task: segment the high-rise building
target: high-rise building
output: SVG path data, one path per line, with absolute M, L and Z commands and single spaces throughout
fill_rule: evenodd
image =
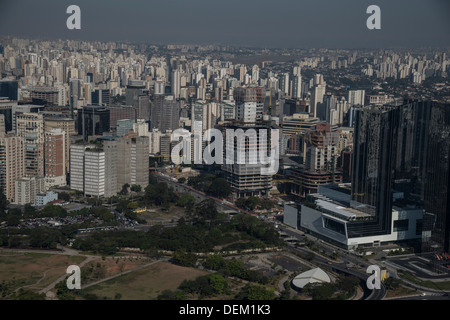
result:
M 86 149 L 84 155 L 84 191 L 85 196 L 98 197 L 96 198 L 108 196 L 110 195 L 105 194 L 105 189 L 108 184 L 107 178 L 112 178 L 106 174 L 106 158 L 104 150 L 99 148 L 92 148 L 90 149 Z
M 450 105 L 427 101 L 411 101 L 399 106 L 370 106 L 357 109 L 353 151 L 353 159 L 351 164 L 347 163 L 347 167 L 351 166 L 351 177 L 352 185 L 344 188 L 336 185 L 331 185 L 314 195 L 315 203 L 320 209 L 314 210 L 301 205 L 301 223 L 304 228 L 327 237 L 344 245 L 349 248 L 359 244 L 368 244 L 377 245 L 391 241 L 412 240 L 423 255 L 431 258 L 436 271 L 442 268 L 441 263 L 447 263 L 436 258 L 436 254 L 447 254 L 450 248 L 449 210 L 450 206 L 450 145 L 448 141 L 450 134 Z M 321 225 L 312 223 L 319 219 L 325 222 Z M 336 231 L 332 235 L 327 229 Z M 334 221 L 328 221 L 332 215 Z M 338 189 L 344 191 L 337 194 Z
M 150 96 L 146 94 L 143 94 L 138 96 L 137 114 L 136 112 L 137 119 L 143 119 L 148 122 L 150 119 Z
M 118 181 L 119 161 L 120 157 L 128 156 L 125 154 L 119 153 L 118 145 L 115 139 L 107 139 L 102 142 L 102 147 L 105 154 L 105 188 L 104 193 L 106 198 L 114 195 L 121 190 L 122 185 L 119 185 Z
M 70 137 L 77 134 L 75 127 L 75 119 L 63 117 L 44 116 L 44 131 L 47 132 L 51 131 L 53 129 L 58 129 L 62 130 L 65 134 L 65 140 L 64 144 L 65 152 L 64 159 L 65 157 L 65 169 L 67 173 L 71 169 L 69 168 L 70 150 Z
M 181 88 L 181 72 L 178 70 L 174 70 L 172 73 L 171 85 L 172 87 L 172 94 L 174 97 L 174 99 L 178 99 L 180 98 Z
M 351 106 L 355 106 L 359 105 L 360 106 L 364 106 L 365 104 L 365 90 L 348 90 L 347 95 L 347 101 L 350 107 Z
M 351 206 L 371 215 L 371 222 L 355 223 L 349 231 L 366 235 L 377 235 L 390 233 L 391 227 L 392 194 L 393 186 L 393 168 L 395 156 L 396 139 L 399 123 L 398 109 L 378 107 L 370 107 L 356 110 L 356 117 L 354 137 L 352 172 L 352 197 Z
M 158 129 L 154 129 L 149 132 L 149 138 L 150 146 L 149 153 L 153 155 L 155 155 L 161 152 L 161 148 L 160 145 L 161 141 L 161 137 L 162 133 Z
M 13 108 L 14 110 L 16 106 L 17 108 L 17 101 L 12 101 L 6 98 L 0 98 L 0 114 L 4 115 L 5 124 L 4 122 L 6 132 L 10 131 L 15 130 L 15 126 L 13 123 Z
M 66 105 L 65 100 L 65 92 L 63 87 L 33 87 L 31 91 L 32 104 L 45 105 L 53 105 L 62 106 Z
M 96 90 L 92 92 L 91 101 L 93 105 L 100 105 L 100 106 L 104 105 L 109 106 L 110 104 L 111 97 L 110 96 L 110 91 L 107 89 L 96 89 Z
M 135 119 L 135 120 L 139 119 L 138 115 L 138 111 L 136 107 L 132 106 L 124 105 L 113 105 L 108 108 L 108 109 L 110 113 L 110 124 L 109 122 L 110 128 L 116 128 L 117 126 L 117 122 L 118 120 L 127 119 Z
M 70 185 L 71 189 L 81 191 L 85 196 L 98 197 L 109 197 L 116 194 L 117 190 L 111 190 L 116 178 L 114 174 L 114 164 L 106 160 L 106 154 L 108 154 L 108 150 L 106 151 L 101 147 L 95 145 L 81 144 L 73 144 L 70 148 Z
M 14 80 L 0 80 L 0 97 L 5 97 L 9 99 L 7 100 L 17 101 L 18 99 L 18 81 Z
M 171 160 L 172 143 L 171 136 L 171 132 L 169 131 L 160 135 L 160 153 L 162 161 L 166 162 L 170 162 Z
M 0 185 L 8 201 L 13 202 L 15 201 L 15 181 L 25 176 L 25 142 L 23 138 L 12 135 L 3 135 L 0 136 Z
M 142 80 L 129 80 L 128 84 L 126 88 L 126 104 L 132 106 L 137 107 L 138 105 L 138 98 L 139 96 L 144 94 L 148 91 L 144 81 Z
M 325 95 L 326 91 L 326 84 L 323 80 L 323 76 L 319 74 L 317 74 L 313 79 L 313 86 L 311 89 L 311 97 L 310 108 L 309 112 L 315 117 L 318 117 L 319 112 L 318 109 L 318 105 L 323 103 L 323 99 Z
M 238 87 L 233 90 L 233 95 L 235 102 L 236 114 L 236 120 L 246 123 L 254 123 L 262 120 L 263 116 L 264 109 L 265 93 L 265 89 L 261 87 Z
M 255 123 L 247 123 L 225 122 L 220 127 L 223 136 L 224 144 L 225 158 L 221 168 L 225 178 L 231 186 L 233 196 L 237 198 L 249 196 L 259 196 L 268 195 L 270 191 L 272 183 L 272 175 L 263 173 L 266 166 L 258 157 L 258 153 L 262 151 L 272 150 L 273 137 L 264 139 L 261 135 L 256 134 L 268 129 L 267 125 L 261 122 Z M 236 133 L 241 130 L 244 135 L 239 138 L 235 139 Z M 230 143 L 227 139 L 232 139 Z M 233 133 L 231 136 L 229 132 Z
M 100 143 L 95 145 L 83 144 L 73 144 L 70 149 L 71 155 L 71 170 L 70 175 L 71 189 L 82 191 L 86 196 L 99 197 L 110 197 L 117 194 L 125 183 L 131 185 L 136 184 L 144 188 L 149 184 L 149 137 L 125 137 L 121 138 L 111 137 L 103 137 L 99 139 Z
M 145 137 L 138 137 L 132 138 L 131 153 L 131 185 L 139 185 L 143 189 L 147 187 L 149 182 L 149 140 Z
M 14 204 L 20 205 L 31 204 L 35 204 L 35 199 L 37 194 L 45 192 L 45 182 L 43 177 L 31 176 L 33 177 L 23 177 L 15 181 L 15 197 Z
M 42 114 L 28 113 L 21 113 L 16 115 L 16 134 L 24 139 L 26 146 L 26 154 L 25 158 L 26 174 L 32 176 L 37 176 L 44 177 L 44 123 Z
M 290 77 L 289 73 L 283 73 L 280 78 L 280 90 L 287 96 L 289 96 L 290 90 L 289 92 L 290 81 Z
M 342 182 L 342 172 L 337 167 L 337 161 L 339 154 L 338 150 L 339 144 L 339 133 L 335 127 L 325 123 L 318 123 L 301 135 L 299 150 L 303 161 L 299 166 L 292 169 L 290 174 L 294 181 L 294 190 L 298 195 L 303 196 L 312 193 L 316 193 L 319 185 L 324 185 L 332 183 L 338 183 Z
M 54 186 L 66 186 L 66 161 L 65 157 L 66 147 L 65 149 L 66 136 L 65 138 L 66 133 L 61 129 L 52 129 L 52 130 L 45 132 L 44 148 L 45 178 L 45 185 L 47 189 Z
M 69 83 L 69 103 L 70 107 L 74 110 L 78 109 L 79 98 L 80 99 L 82 99 L 83 89 L 82 90 L 83 81 L 80 79 L 71 79 Z
M 293 79 L 292 88 L 293 86 L 292 97 L 294 99 L 301 99 L 303 98 L 302 93 L 302 82 L 301 75 L 294 75 Z
M 105 132 L 109 132 L 110 128 L 110 111 L 108 108 L 101 106 L 83 106 L 83 108 L 78 111 L 78 134 L 83 136 L 83 137 L 86 142 L 89 138 L 89 136 L 101 136 Z
M 180 102 L 175 100 L 172 96 L 155 95 L 152 100 L 151 113 L 151 129 L 158 129 L 162 132 L 169 130 L 173 131 L 179 128 L 179 124 L 181 104 Z
M 129 134 L 130 130 L 133 130 L 133 128 L 135 124 L 136 123 L 134 119 L 123 119 L 117 121 L 116 135 L 119 137 L 122 137 Z

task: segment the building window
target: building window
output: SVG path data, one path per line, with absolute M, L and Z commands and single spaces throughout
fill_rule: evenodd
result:
M 405 220 L 398 220 L 394 221 L 394 227 L 393 231 L 395 232 L 402 231 L 407 231 L 408 229 L 408 224 L 409 220 L 407 219 L 403 219 Z
M 417 219 L 416 222 L 416 235 L 420 235 L 422 234 L 423 224 L 423 219 Z
M 345 226 L 344 224 L 331 219 L 325 218 L 324 216 L 324 227 L 328 229 L 339 233 L 343 235 L 345 235 L 346 234 L 345 230 Z

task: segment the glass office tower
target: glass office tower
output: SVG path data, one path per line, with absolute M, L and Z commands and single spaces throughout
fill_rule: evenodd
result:
M 421 253 L 441 253 L 450 251 L 450 104 L 444 104 L 431 101 L 410 101 L 401 106 L 395 107 L 386 106 L 380 107 L 371 106 L 358 109 L 355 115 L 354 151 L 352 163 L 352 188 L 351 207 L 368 213 L 372 216 L 367 221 L 357 222 L 349 224 L 349 232 L 354 236 L 364 236 L 384 234 L 391 232 L 392 206 L 423 208 L 424 215 L 417 228 L 422 234 Z

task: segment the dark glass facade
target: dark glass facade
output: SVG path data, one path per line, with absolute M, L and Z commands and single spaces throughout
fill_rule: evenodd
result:
M 422 231 L 421 253 L 441 253 L 450 251 L 450 105 L 429 101 L 411 101 L 397 107 L 369 107 L 358 109 L 355 115 L 354 154 L 352 162 L 352 195 L 351 206 L 373 215 L 370 221 L 349 224 L 349 236 L 365 236 L 388 233 L 391 229 L 392 207 L 396 205 L 403 207 L 421 208 L 425 211 L 419 227 Z M 402 195 L 394 198 L 394 193 Z
M 9 100 L 18 100 L 18 81 L 0 80 L 0 97 L 8 97 Z
M 110 112 L 107 108 L 99 106 L 85 106 L 80 110 L 78 112 L 78 134 L 83 136 L 84 140 L 88 142 L 88 137 L 91 136 L 97 135 L 97 136 L 101 135 L 105 132 L 109 132 L 110 128 Z
M 397 137 L 399 124 L 399 109 L 388 107 L 371 107 L 357 110 L 355 116 L 355 126 L 352 168 L 352 183 L 351 206 L 372 216 L 367 222 L 356 222 L 349 225 L 349 236 L 354 237 L 388 234 L 391 229 L 393 178 Z

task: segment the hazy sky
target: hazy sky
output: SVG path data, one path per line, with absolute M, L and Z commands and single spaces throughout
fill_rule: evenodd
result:
M 450 46 L 450 1 L 445 0 L 251 0 L 71 0 L 0 0 L 0 35 L 10 35 L 24 37 L 54 39 L 58 38 L 71 39 L 109 41 L 140 41 L 152 43 L 202 44 L 215 43 L 235 45 L 271 47 L 323 47 L 336 48 Z M 370 4 L 375 4 L 381 7 L 381 30 L 367 30 L 366 21 L 369 16 L 365 11 Z M 74 4 L 81 8 L 81 30 L 67 30 L 66 21 L 69 16 L 66 12 L 67 7 Z

